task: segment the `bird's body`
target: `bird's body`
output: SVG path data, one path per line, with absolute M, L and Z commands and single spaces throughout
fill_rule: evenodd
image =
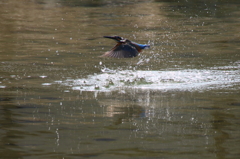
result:
M 115 45 L 110 51 L 109 51 L 102 55 L 102 57 L 106 57 L 121 58 L 129 58 L 136 57 L 142 50 L 143 49 L 148 48 L 151 46 L 149 45 L 139 44 L 131 41 L 127 39 L 117 36 L 104 36 L 104 38 L 109 38 L 114 40 L 117 41 L 116 47 Z

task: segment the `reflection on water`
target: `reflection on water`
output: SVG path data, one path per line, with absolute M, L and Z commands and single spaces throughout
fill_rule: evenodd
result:
M 239 158 L 239 111 L 240 106 L 239 93 L 240 74 L 239 37 L 239 19 L 240 13 L 238 1 L 208 1 L 194 0 L 190 1 L 180 0 L 163 1 L 157 0 L 153 1 L 137 0 L 133 1 L 117 0 L 73 0 L 69 1 L 61 0 L 24 0 L 20 1 L 0 1 L 0 128 L 0 157 L 5 158 L 77 158 L 86 157 L 109 158 L 178 158 Z M 140 43 L 147 43 L 151 44 L 151 49 L 143 51 L 138 57 L 130 59 L 112 59 L 98 58 L 115 43 L 101 37 L 105 35 L 119 35 Z

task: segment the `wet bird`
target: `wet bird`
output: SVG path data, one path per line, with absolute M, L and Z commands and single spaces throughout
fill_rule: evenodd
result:
M 118 36 L 104 36 L 104 38 L 109 38 L 114 40 L 117 41 L 117 44 L 109 51 L 102 55 L 102 57 L 106 57 L 121 58 L 129 58 L 136 57 L 142 50 L 146 48 L 150 48 L 150 45 L 140 44 L 136 43 L 122 37 Z

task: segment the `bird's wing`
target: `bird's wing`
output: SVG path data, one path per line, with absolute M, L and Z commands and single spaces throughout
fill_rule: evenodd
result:
M 107 57 L 122 58 L 129 58 L 134 57 L 138 55 L 138 52 L 136 48 L 132 46 L 127 43 L 119 43 L 109 51 L 107 52 L 103 55 L 101 56 L 103 57 Z
M 129 42 L 129 46 L 130 44 L 133 48 L 134 46 L 138 52 L 141 52 L 142 50 L 137 44 L 133 42 Z

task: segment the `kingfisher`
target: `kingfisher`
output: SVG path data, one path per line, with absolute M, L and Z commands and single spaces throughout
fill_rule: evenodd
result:
M 150 45 L 143 44 L 139 44 L 135 42 L 129 40 L 119 36 L 104 36 L 102 37 L 107 38 L 115 40 L 118 43 L 109 51 L 108 51 L 100 57 L 105 57 L 122 58 L 129 58 L 136 57 L 143 49 L 150 48 Z

